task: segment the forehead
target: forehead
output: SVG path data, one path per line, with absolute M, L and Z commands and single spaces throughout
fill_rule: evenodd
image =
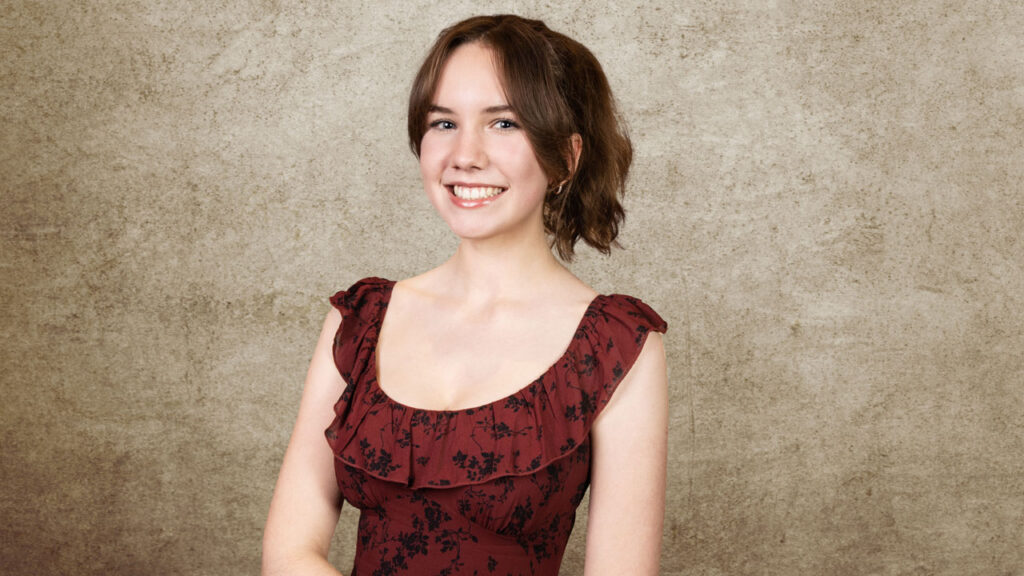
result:
M 445 62 L 435 91 L 433 104 L 450 108 L 455 105 L 488 107 L 508 103 L 492 49 L 478 41 L 462 45 L 455 49 Z

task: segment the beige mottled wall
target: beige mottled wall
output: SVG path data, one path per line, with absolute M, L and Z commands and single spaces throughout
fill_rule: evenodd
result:
M 475 12 L 515 11 L 540 18 L 589 45 L 604 62 L 634 136 L 637 153 L 622 251 L 607 259 L 585 250 L 573 269 L 598 290 L 638 294 L 666 316 L 672 386 L 670 475 L 663 574 L 1024 575 L 1024 186 L 1024 10 L 1019 2 L 837 1 L 570 3 L 542 2 L 187 2 L 14 0 L 0 3 L 0 383 L 0 487 L 0 572 L 7 574 L 256 574 L 262 524 L 328 294 L 367 274 L 403 278 L 443 261 L 455 244 L 419 191 L 418 172 L 404 140 L 404 99 L 418 59 L 443 25 Z M 349 569 L 355 513 L 346 508 L 334 549 L 339 568 Z M 564 574 L 582 573 L 584 513 L 566 555 Z

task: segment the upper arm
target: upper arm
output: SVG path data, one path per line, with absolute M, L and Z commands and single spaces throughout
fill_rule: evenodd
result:
M 668 410 L 667 371 L 661 334 L 651 331 L 637 359 L 592 427 L 592 457 L 591 488 L 586 540 L 585 576 L 620 574 L 654 575 L 658 573 L 665 502 Z
M 336 483 L 334 469 L 334 456 L 324 436 L 324 431 L 334 419 L 333 407 L 344 390 L 344 383 L 334 364 L 333 355 L 333 338 L 341 322 L 340 312 L 332 308 L 326 318 L 308 370 L 298 414 L 284 458 L 271 503 L 263 541 L 264 571 L 270 565 L 281 565 L 301 555 L 311 553 L 325 557 L 340 513 L 342 500 Z

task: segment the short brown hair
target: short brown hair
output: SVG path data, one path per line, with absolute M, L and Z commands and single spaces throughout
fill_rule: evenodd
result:
M 545 199 L 544 225 L 562 260 L 571 260 L 576 242 L 581 239 L 604 254 L 609 253 L 625 215 L 619 196 L 624 193 L 627 175 L 632 159 L 632 146 L 617 112 L 609 84 L 599 62 L 585 46 L 567 36 L 551 30 L 542 22 L 511 15 L 474 16 L 442 31 L 419 70 L 411 90 L 408 117 L 408 130 L 412 151 L 418 158 L 422 139 L 427 129 L 427 118 L 444 64 L 458 46 L 479 41 L 492 49 L 509 105 L 513 108 L 550 183 Z M 582 140 L 582 151 L 575 169 L 571 171 L 568 159 L 572 158 L 571 136 L 578 133 Z M 559 183 L 567 182 L 568 188 L 556 193 Z

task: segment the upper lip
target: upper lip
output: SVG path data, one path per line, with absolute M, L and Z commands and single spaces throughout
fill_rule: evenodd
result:
M 498 188 L 503 189 L 507 187 L 503 186 L 494 184 L 478 183 L 456 182 L 448 182 L 443 185 L 448 187 L 452 187 L 456 186 L 470 188 Z

